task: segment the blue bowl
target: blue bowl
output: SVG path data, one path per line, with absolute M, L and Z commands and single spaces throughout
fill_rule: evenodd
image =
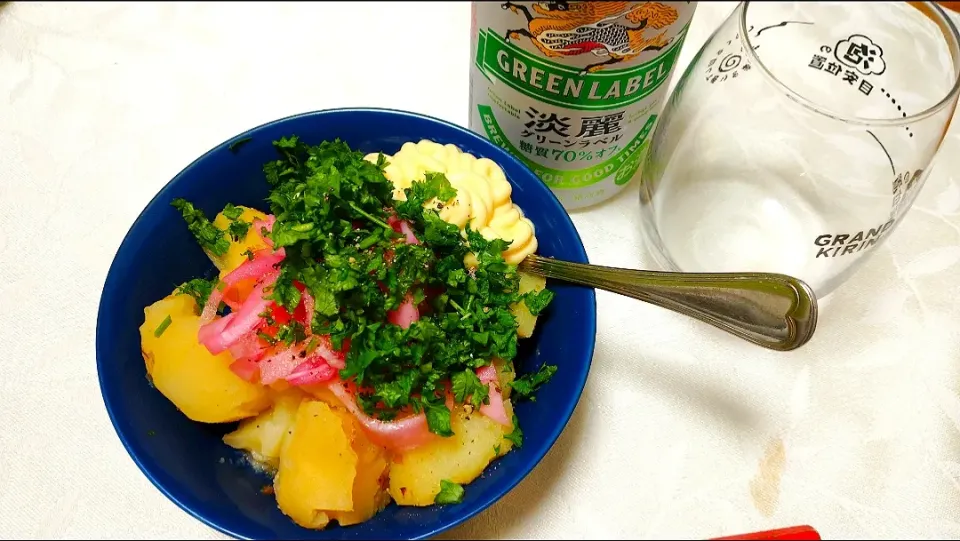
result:
M 455 144 L 465 151 L 500 163 L 512 185 L 514 200 L 537 226 L 540 254 L 576 262 L 587 262 L 586 253 L 574 225 L 554 195 L 520 162 L 489 141 L 465 129 L 437 119 L 406 112 L 377 109 L 336 109 L 297 115 L 262 125 L 217 146 L 186 167 L 153 198 L 131 227 L 116 253 L 105 282 L 98 313 L 96 346 L 99 381 L 106 409 L 124 447 L 149 480 L 183 510 L 223 533 L 241 539 L 418 539 L 430 537 L 465 521 L 496 502 L 530 473 L 558 438 L 570 418 L 584 388 L 595 345 L 596 303 L 593 289 L 551 282 L 556 296 L 531 339 L 523 340 L 516 364 L 518 372 L 533 371 L 546 361 L 560 367 L 552 381 L 540 389 L 536 402 L 521 402 L 515 409 L 525 436 L 523 446 L 493 463 L 481 477 L 467 486 L 462 504 L 424 508 L 390 506 L 368 522 L 344 528 L 333 525 L 322 531 L 304 530 L 279 511 L 274 496 L 260 492 L 271 481 L 245 464 L 240 454 L 220 441 L 235 424 L 209 425 L 189 421 L 175 406 L 147 383 L 138 330 L 144 307 L 169 294 L 175 286 L 193 277 L 213 275 L 213 266 L 194 241 L 171 201 L 182 196 L 212 217 L 228 202 L 266 209 L 267 187 L 261 165 L 277 156 L 270 142 L 294 133 L 310 144 L 338 137 L 360 151 L 395 153 L 404 142 L 425 139 Z

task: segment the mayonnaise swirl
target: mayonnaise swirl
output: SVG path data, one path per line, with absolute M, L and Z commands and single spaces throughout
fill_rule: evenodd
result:
M 503 254 L 506 262 L 515 265 L 520 263 L 526 256 L 535 252 L 538 246 L 534 225 L 511 200 L 512 188 L 500 167 L 494 162 L 486 158 L 477 158 L 451 144 L 444 145 L 428 140 L 422 140 L 417 143 L 407 142 L 393 156 L 385 155 L 387 162 L 383 173 L 394 185 L 394 199 L 405 200 L 404 189 L 409 188 L 413 182 L 423 180 L 426 173 L 443 173 L 458 192 L 452 201 L 429 201 L 426 206 L 436 208 L 442 219 L 457 226 L 463 231 L 467 223 L 475 230 L 489 240 L 497 238 L 513 242 Z M 379 153 L 365 155 L 366 160 L 376 163 Z

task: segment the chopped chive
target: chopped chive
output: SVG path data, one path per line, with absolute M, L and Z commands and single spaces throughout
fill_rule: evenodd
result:
M 161 322 L 154 332 L 154 336 L 158 338 L 162 335 L 172 322 L 172 319 L 170 315 L 167 315 L 165 319 Z
M 374 223 L 392 232 L 394 231 L 391 226 L 360 208 L 360 207 L 351 201 L 348 205 L 354 210 Z
M 365 238 L 358 243 L 358 248 L 362 250 L 369 248 L 378 242 L 382 238 L 378 229 L 370 235 Z

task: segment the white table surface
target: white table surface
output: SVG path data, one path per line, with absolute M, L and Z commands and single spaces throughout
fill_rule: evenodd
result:
M 469 2 L 420 4 L 320 3 L 313 4 L 73 3 L 13 3 L 0 7 L 0 482 L 0 538 L 224 538 L 170 503 L 139 471 L 120 444 L 106 415 L 96 379 L 94 333 L 99 294 L 111 259 L 129 225 L 157 190 L 197 155 L 249 127 L 297 112 L 340 106 L 388 106 L 422 112 L 462 124 L 468 120 Z M 960 182 L 960 139 L 954 129 L 918 201 L 900 228 L 854 278 L 824 302 L 819 331 L 807 346 L 790 354 L 770 353 L 680 316 L 615 295 L 598 293 L 598 343 L 592 373 L 576 414 L 552 452 L 526 480 L 495 506 L 445 538 L 703 538 L 808 523 L 828 538 L 960 538 Z M 642 266 L 635 187 L 614 201 L 574 217 L 593 263 Z M 700 4 L 682 59 L 683 65 L 734 5 Z

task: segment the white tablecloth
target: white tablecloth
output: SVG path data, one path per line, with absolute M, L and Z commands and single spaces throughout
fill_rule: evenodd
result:
M 467 121 L 470 3 L 319 3 L 311 4 L 77 3 L 13 3 L 0 6 L 0 481 L 0 536 L 12 538 L 223 538 L 167 501 L 135 467 L 113 432 L 98 391 L 93 336 L 100 291 L 113 254 L 134 218 L 157 190 L 194 158 L 225 139 L 259 123 L 298 112 L 338 106 L 383 106 L 418 111 L 463 124 Z M 903 224 L 863 270 L 824 303 L 819 331 L 807 346 L 791 354 L 770 353 L 678 315 L 611 294 L 598 293 L 599 327 L 594 367 L 576 414 L 547 458 L 519 487 L 481 516 L 446 535 L 450 538 L 699 538 L 808 523 L 828 538 L 960 538 L 960 181 L 960 139 L 954 129 L 918 201 Z M 574 216 L 593 263 L 629 267 L 642 266 L 635 187 L 608 204 Z M 684 65 L 733 4 L 700 4 L 683 56 Z

